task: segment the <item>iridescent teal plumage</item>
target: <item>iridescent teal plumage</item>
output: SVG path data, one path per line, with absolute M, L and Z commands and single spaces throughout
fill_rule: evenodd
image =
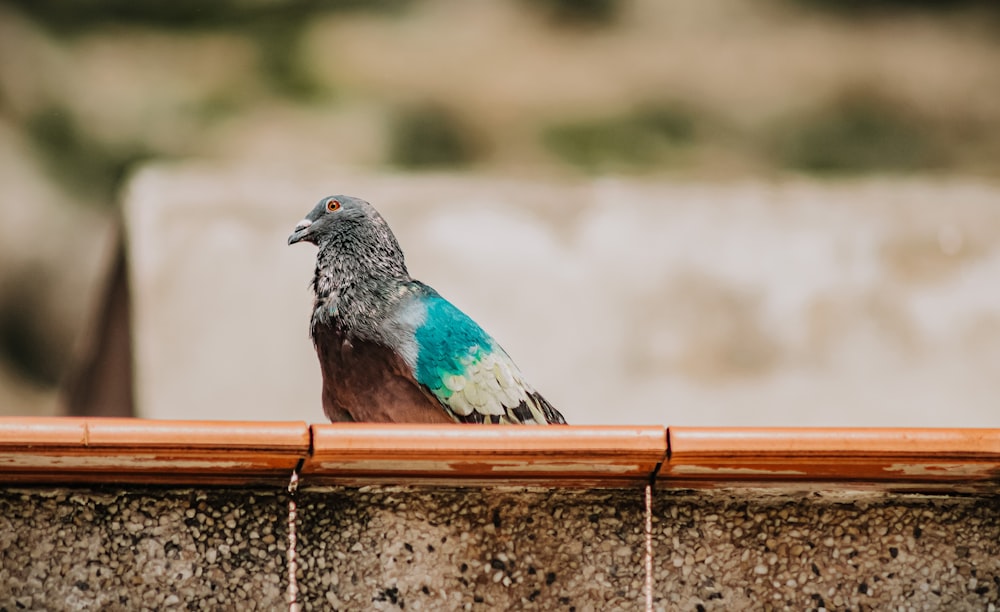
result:
M 484 423 L 565 423 L 564 417 L 529 385 L 507 353 L 479 325 L 434 290 L 409 276 L 397 241 L 379 214 L 365 201 L 347 196 L 335 196 L 322 199 L 289 237 L 289 244 L 304 240 L 316 243 L 319 248 L 313 285 L 316 295 L 311 328 L 324 379 L 323 407 L 330 420 L 425 422 L 447 420 Z
M 444 377 L 452 375 L 463 375 L 473 359 L 479 359 L 483 353 L 493 350 L 494 342 L 475 322 L 445 299 L 437 295 L 430 295 L 421 299 L 426 311 L 424 322 L 415 331 L 415 337 L 418 347 L 415 377 L 418 382 L 434 390 L 441 388 Z

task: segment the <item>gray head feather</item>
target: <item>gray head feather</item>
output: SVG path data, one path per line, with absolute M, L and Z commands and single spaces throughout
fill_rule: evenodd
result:
M 288 240 L 289 244 L 305 241 L 315 243 L 319 248 L 312 286 L 316 297 L 311 328 L 319 324 L 334 324 L 353 334 L 366 339 L 378 339 L 382 321 L 405 293 L 404 285 L 410 281 L 401 249 L 388 225 L 371 204 L 358 198 L 344 195 L 323 197 L 295 228 Z

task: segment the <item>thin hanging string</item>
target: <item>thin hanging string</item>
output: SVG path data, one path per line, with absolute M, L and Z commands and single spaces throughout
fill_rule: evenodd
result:
M 652 484 L 647 484 L 645 490 L 645 608 L 647 612 L 653 612 L 653 562 L 652 558 L 653 550 L 652 523 Z
M 294 469 L 292 473 L 288 487 L 290 497 L 288 505 L 288 547 L 286 555 L 288 579 L 287 596 L 289 607 L 289 612 L 298 612 L 302 609 L 298 600 L 297 569 L 297 553 L 296 549 L 297 541 L 296 527 L 297 523 L 297 514 L 296 495 L 299 479 L 298 470 Z

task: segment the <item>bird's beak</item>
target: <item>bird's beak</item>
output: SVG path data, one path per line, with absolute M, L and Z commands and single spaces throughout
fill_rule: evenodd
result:
M 309 230 L 313 222 L 307 219 L 302 219 L 295 227 L 292 233 L 288 238 L 288 246 L 304 240 L 311 242 Z

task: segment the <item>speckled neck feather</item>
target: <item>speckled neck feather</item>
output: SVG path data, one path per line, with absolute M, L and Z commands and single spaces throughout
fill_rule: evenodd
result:
M 367 339 L 376 339 L 378 326 L 389 308 L 400 299 L 400 285 L 411 280 L 406 267 L 402 250 L 388 226 L 376 212 L 369 216 L 344 222 L 340 228 L 320 243 L 312 286 L 316 296 L 311 326 L 313 332 L 319 324 L 336 326 L 351 335 Z

